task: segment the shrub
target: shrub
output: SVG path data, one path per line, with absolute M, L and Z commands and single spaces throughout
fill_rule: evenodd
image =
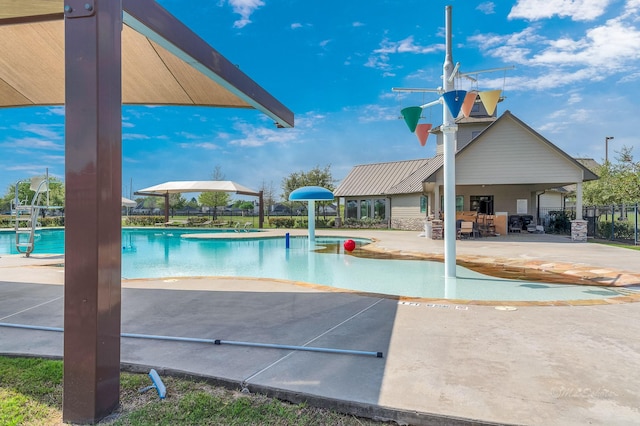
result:
M 268 220 L 269 226 L 272 226 L 276 228 L 293 228 L 295 224 L 295 220 L 293 218 L 287 217 L 270 217 Z
M 549 213 L 550 219 L 549 224 L 549 228 L 545 231 L 549 233 L 563 234 L 567 234 L 571 232 L 571 220 L 575 219 L 575 212 L 559 211 L 550 211 Z
M 603 238 L 616 239 L 633 239 L 635 236 L 635 224 L 633 224 L 628 221 L 613 221 L 613 236 L 611 235 L 611 231 L 612 221 L 601 221 L 597 223 L 597 235 Z
M 164 216 L 153 216 L 138 215 L 134 216 L 130 216 L 125 219 L 124 222 L 127 226 L 154 226 L 158 223 L 164 223 Z
M 344 223 L 344 228 L 355 228 L 376 229 L 387 228 L 387 224 L 386 221 L 380 219 L 368 218 L 359 219 L 351 218 L 347 218 Z

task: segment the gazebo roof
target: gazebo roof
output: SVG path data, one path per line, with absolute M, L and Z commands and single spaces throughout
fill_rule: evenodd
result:
M 243 195 L 259 196 L 260 193 L 232 181 L 171 181 L 139 190 L 135 193 L 140 195 L 150 194 L 159 195 L 169 193 L 207 192 L 224 192 L 235 193 Z

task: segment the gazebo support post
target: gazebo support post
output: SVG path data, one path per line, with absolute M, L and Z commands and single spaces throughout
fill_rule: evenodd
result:
M 119 404 L 121 296 L 121 190 L 122 186 L 121 97 L 121 2 L 108 0 L 65 1 L 65 169 L 66 197 L 64 317 L 64 374 L 63 421 L 70 423 L 95 423 L 113 411 Z
M 169 220 L 169 194 L 167 191 L 164 195 L 164 221 L 165 227 Z
M 264 226 L 264 203 L 263 205 L 264 199 L 264 191 L 260 190 L 262 191 L 259 191 L 259 224 L 258 228 L 262 229 Z

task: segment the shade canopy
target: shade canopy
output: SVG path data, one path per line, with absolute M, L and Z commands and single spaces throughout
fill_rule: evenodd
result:
M 151 194 L 158 195 L 174 193 L 205 192 L 224 192 L 235 193 L 243 195 L 259 196 L 260 192 L 248 188 L 232 181 L 171 181 L 160 184 L 139 190 L 136 194 L 147 195 Z
M 124 26 L 122 33 L 122 100 L 125 104 L 192 105 L 257 109 L 274 119 L 279 127 L 293 127 L 293 113 L 252 80 L 237 67 L 165 10 L 155 0 L 122 0 Z M 64 19 L 63 8 L 72 3 L 78 14 L 87 13 L 80 3 L 55 0 L 0 0 L 0 107 L 43 105 L 63 105 L 65 101 Z
M 125 197 L 122 197 L 122 206 L 125 207 L 136 207 L 137 203 L 136 202 Z
M 317 186 L 306 186 L 297 189 L 291 192 L 289 196 L 289 201 L 322 201 L 333 200 L 334 198 L 333 192 L 325 188 Z

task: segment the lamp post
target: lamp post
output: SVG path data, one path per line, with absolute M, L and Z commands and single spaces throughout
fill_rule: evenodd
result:
M 611 140 L 615 138 L 612 136 L 606 136 L 605 139 L 605 163 L 608 163 L 608 144 L 609 140 Z

